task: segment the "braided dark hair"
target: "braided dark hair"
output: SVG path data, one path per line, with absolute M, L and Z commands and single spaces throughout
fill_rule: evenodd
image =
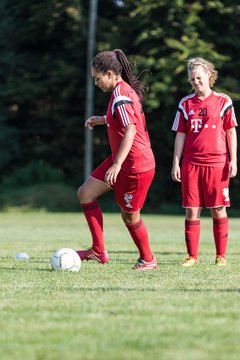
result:
M 145 94 L 147 92 L 148 88 L 147 84 L 143 81 L 140 80 L 141 77 L 145 71 L 144 71 L 137 75 L 137 70 L 135 66 L 129 62 L 126 56 L 123 51 L 119 49 L 116 49 L 112 51 L 104 51 L 100 52 L 96 55 L 92 61 L 92 66 L 95 70 L 100 72 L 105 73 L 111 69 L 116 75 L 121 75 L 124 81 L 126 81 L 136 92 L 139 96 L 142 102 Z

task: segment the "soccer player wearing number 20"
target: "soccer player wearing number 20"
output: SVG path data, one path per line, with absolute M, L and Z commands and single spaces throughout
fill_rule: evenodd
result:
M 181 182 L 182 196 L 182 205 L 185 209 L 185 239 L 188 256 L 180 265 L 189 267 L 197 264 L 200 233 L 200 216 L 202 207 L 209 208 L 213 222 L 213 230 L 216 252 L 215 265 L 226 266 L 226 254 L 228 239 L 228 219 L 226 207 L 230 206 L 229 191 L 229 179 L 235 177 L 237 173 L 237 143 L 236 128 L 237 124 L 232 101 L 226 94 L 216 92 L 211 89 L 217 78 L 217 71 L 212 63 L 202 58 L 194 58 L 187 61 L 188 79 L 195 92 L 186 96 L 180 101 L 172 129 L 176 132 L 172 171 L 172 179 L 177 182 Z

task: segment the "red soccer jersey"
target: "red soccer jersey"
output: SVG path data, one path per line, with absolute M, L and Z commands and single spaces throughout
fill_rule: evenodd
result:
M 113 158 L 115 158 L 119 149 L 125 131 L 125 127 L 130 124 L 134 124 L 136 127 L 136 133 L 131 150 L 130 151 L 122 165 L 122 170 L 123 170 L 129 173 L 139 173 L 147 171 L 155 167 L 155 161 L 148 133 L 146 127 L 146 123 L 139 97 L 129 84 L 123 81 L 118 83 L 114 89 L 111 96 L 107 111 L 106 118 L 107 127 L 109 140 Z
M 227 95 L 212 91 L 210 95 L 204 100 L 199 99 L 196 94 L 191 94 L 183 98 L 180 102 L 173 125 L 172 130 L 184 133 L 186 133 L 186 138 L 183 153 L 183 161 L 186 162 L 198 165 L 214 166 L 221 167 L 228 161 L 228 152 L 226 140 L 226 130 L 237 126 L 237 124 L 232 101 Z

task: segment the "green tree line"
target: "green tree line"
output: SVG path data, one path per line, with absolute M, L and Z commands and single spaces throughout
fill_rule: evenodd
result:
M 69 194 L 68 188 L 75 190 L 84 179 L 84 119 L 86 96 L 86 82 L 88 29 L 90 0 L 1 0 L 0 7 L 1 18 L 0 29 L 0 149 L 1 193 L 0 202 L 5 203 L 10 199 L 5 195 L 11 192 L 17 205 L 20 194 L 32 187 L 34 192 L 39 192 L 40 184 L 51 184 L 51 188 L 47 187 L 46 199 L 56 191 L 56 184 L 61 184 L 56 195 Z M 148 197 L 146 208 L 150 211 L 161 211 L 180 204 L 180 187 L 170 179 L 174 138 L 171 128 L 179 100 L 192 90 L 187 82 L 186 61 L 189 57 L 203 56 L 213 62 L 220 74 L 214 90 L 227 93 L 233 99 L 237 117 L 239 119 L 239 95 L 240 49 L 239 27 L 240 7 L 239 1 L 227 1 L 139 0 L 124 1 L 124 6 L 118 6 L 118 1 L 108 0 L 98 0 L 98 7 L 96 45 L 96 52 L 120 47 L 140 70 L 149 69 L 145 79 L 149 84 L 149 90 L 144 106 L 153 148 L 157 164 L 157 172 Z M 104 127 L 99 127 L 93 134 L 93 161 L 95 167 L 109 152 L 109 147 Z M 95 89 L 94 114 L 101 114 L 105 113 L 109 95 Z M 232 205 L 236 208 L 239 203 L 239 176 L 231 181 Z M 59 207 L 66 207 L 66 197 L 59 202 Z M 41 192 L 39 203 L 45 198 Z

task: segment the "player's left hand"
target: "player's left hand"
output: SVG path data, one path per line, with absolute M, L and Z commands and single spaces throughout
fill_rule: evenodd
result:
M 237 174 L 237 163 L 234 161 L 230 161 L 229 166 L 229 177 L 232 178 L 236 176 Z

